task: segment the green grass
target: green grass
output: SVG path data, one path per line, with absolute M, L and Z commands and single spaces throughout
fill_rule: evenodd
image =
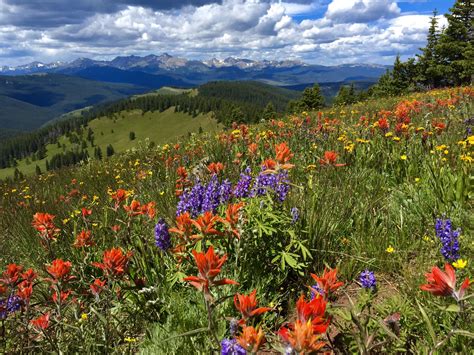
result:
M 437 297 L 419 288 L 426 282 L 424 275 L 434 266 L 444 265 L 433 218 L 444 216 L 452 220 L 453 228 L 461 228 L 460 257 L 468 261 L 467 266 L 456 270 L 458 284 L 472 273 L 474 214 L 472 179 L 472 155 L 474 151 L 474 136 L 467 138 L 465 121 L 474 113 L 473 88 L 434 91 L 402 97 L 374 100 L 347 107 L 335 107 L 320 114 L 311 112 L 274 122 L 266 122 L 222 133 L 217 140 L 214 134 L 194 134 L 179 140 L 179 146 L 169 148 L 140 146 L 111 158 L 0 185 L 0 270 L 13 261 L 34 269 L 40 276 L 34 287 L 31 312 L 19 312 L 4 323 L 6 331 L 0 337 L 6 353 L 17 353 L 29 343 L 28 334 L 20 332 L 28 317 L 51 312 L 49 333 L 54 339 L 50 342 L 41 339 L 30 342 L 38 353 L 56 352 L 73 353 L 109 353 L 178 354 L 212 353 L 218 346 L 216 341 L 229 336 L 229 319 L 241 317 L 232 300 L 235 293 L 248 294 L 256 288 L 259 307 L 271 307 L 270 311 L 248 320 L 248 324 L 259 324 L 267 335 L 266 351 L 283 350 L 286 345 L 275 334 L 283 323 L 295 321 L 295 301 L 315 283 L 310 273 L 321 275 L 325 267 L 338 268 L 337 278 L 345 284 L 336 291 L 329 291 L 326 317 L 331 316 L 330 330 L 320 338 L 332 337 L 335 353 L 360 353 L 469 354 L 474 298 L 461 300 L 457 309 L 454 297 Z M 179 227 L 177 213 L 178 166 L 183 166 L 188 173 L 186 185 L 213 181 L 205 166 L 209 162 L 222 162 L 224 169 L 217 179 L 228 179 L 234 188 L 248 166 L 251 170 L 254 185 L 263 161 L 276 158 L 293 165 L 289 173 L 292 188 L 282 203 L 271 190 L 269 195 L 239 198 L 236 194 L 218 208 L 215 217 L 227 218 L 227 203 L 244 202 L 236 225 L 237 239 L 227 223 L 197 217 L 184 237 L 172 230 L 171 246 L 185 249 L 162 252 L 155 244 L 155 224 L 162 217 L 170 228 Z M 181 278 L 199 273 L 190 251 L 206 249 L 212 244 L 219 256 L 227 255 L 215 279 L 226 278 L 237 281 L 240 285 L 210 286 L 214 297 L 206 298 Z M 143 133 L 158 129 L 161 136 L 165 135 L 158 119 L 133 111 L 125 118 L 118 117 L 116 123 L 106 118 L 94 122 L 98 144 L 106 144 L 106 133 L 115 127 L 117 147 L 126 143 L 131 126 L 140 140 Z M 71 261 L 73 278 L 65 284 L 78 301 L 63 303 L 61 313 L 51 301 L 51 288 L 45 268 L 55 258 Z M 104 251 L 113 247 L 133 252 L 127 274 L 117 278 L 105 275 L 93 263 L 102 260 Z M 41 245 L 41 235 L 30 225 L 36 212 L 53 213 L 55 226 L 60 230 L 56 241 Z M 143 205 L 154 202 L 156 215 L 138 216 L 128 212 L 133 199 Z M 359 275 L 365 269 L 376 272 L 377 291 L 360 288 Z M 95 245 L 79 249 L 72 246 L 81 230 L 90 230 Z M 107 280 L 107 286 L 98 298 L 86 291 L 97 276 Z M 408 109 L 411 121 L 404 132 L 397 132 L 396 123 Z M 400 317 L 399 333 L 395 338 L 384 320 L 396 318 L 397 313 Z M 125 188 L 130 194 L 126 200 L 116 204 L 112 192 Z M 379 348 L 366 352 L 357 349 L 371 338 Z M 379 117 L 389 114 L 389 132 L 380 128 Z M 337 152 L 336 166 L 322 159 L 330 151 Z M 446 128 L 438 132 L 432 125 L 435 120 L 446 122 Z M 217 226 L 218 233 L 201 229 L 202 224 Z M 284 154 L 275 154 L 281 143 L 290 150 Z M 299 219 L 293 220 L 293 207 L 299 208 Z M 91 216 L 83 217 L 82 208 L 91 209 Z M 122 127 L 121 120 L 134 122 Z M 87 320 L 77 319 L 83 311 Z M 173 143 L 172 136 L 162 142 Z
M 193 132 L 198 132 L 201 127 L 203 131 L 210 132 L 214 132 L 220 127 L 210 114 L 200 115 L 194 118 L 186 113 L 175 113 L 173 107 L 161 113 L 157 112 L 148 112 L 144 114 L 138 110 L 128 112 L 124 112 L 117 114 L 115 119 L 104 117 L 92 120 L 88 125 L 94 132 L 94 147 L 88 146 L 89 155 L 93 157 L 95 147 L 100 147 L 105 157 L 106 151 L 106 147 L 111 143 L 116 153 L 124 152 L 125 150 L 130 149 L 147 140 L 155 142 L 157 144 L 170 143 L 175 139 L 186 135 Z M 17 167 L 23 174 L 28 175 L 34 174 L 37 164 L 44 173 L 46 169 L 45 161 L 54 155 L 74 148 L 68 139 L 64 136 L 58 139 L 61 146 L 65 145 L 65 148 L 60 148 L 55 144 L 50 144 L 46 146 L 47 155 L 45 159 L 38 161 L 33 161 L 29 158 L 20 160 Z M 15 168 L 0 169 L 0 179 L 2 179 L 13 176 Z M 131 131 L 135 132 L 136 139 L 132 141 L 128 138 Z
M 184 89 L 180 88 L 168 87 L 165 86 L 157 90 L 152 91 L 148 93 L 138 95 L 134 95 L 133 98 L 143 97 L 147 96 L 164 95 L 179 95 L 185 93 L 191 93 L 196 90 L 192 89 Z

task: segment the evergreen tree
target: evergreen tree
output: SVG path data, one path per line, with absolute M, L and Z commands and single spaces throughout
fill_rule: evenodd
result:
M 320 108 L 324 107 L 324 103 L 325 101 L 320 88 L 316 82 L 312 88 L 306 88 L 303 93 L 302 97 L 299 102 L 299 108 L 303 111 L 307 111 L 320 109 Z
M 472 82 L 474 78 L 474 58 L 473 54 L 474 40 L 474 3 L 470 0 L 457 0 L 450 10 L 445 16 L 449 24 L 440 36 L 436 49 L 439 54 L 440 58 L 439 68 L 444 79 L 442 85 L 455 85 L 468 84 Z
M 135 132 L 131 131 L 129 134 L 129 140 L 132 141 L 136 139 L 136 137 Z
M 106 153 L 107 157 L 112 157 L 110 156 L 114 155 L 115 152 L 113 147 L 110 143 L 106 148 Z
M 36 164 L 35 171 L 36 175 L 41 175 L 42 173 L 40 167 L 37 165 Z
M 265 108 L 263 112 L 262 117 L 265 120 L 270 120 L 275 118 L 276 116 L 276 112 L 272 102 L 269 102 Z
M 438 28 L 438 20 L 437 16 L 438 14 L 436 10 L 434 10 L 433 15 L 430 20 L 430 26 L 427 38 L 427 43 L 426 47 L 419 49 L 423 52 L 418 57 L 419 68 L 420 74 L 419 81 L 425 86 L 429 88 L 436 87 L 440 85 L 442 79 L 441 75 L 441 71 L 439 67 L 440 60 L 437 48 L 440 34 Z

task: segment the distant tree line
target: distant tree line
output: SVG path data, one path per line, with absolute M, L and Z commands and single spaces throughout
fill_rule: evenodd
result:
M 435 10 L 431 19 L 426 45 L 415 58 L 411 58 L 404 62 L 397 56 L 392 70 L 383 75 L 371 90 L 371 96 L 396 96 L 411 91 L 423 90 L 441 87 L 468 85 L 474 82 L 474 2 L 470 0 L 457 0 L 446 16 L 447 22 L 447 27 L 439 28 L 438 12 Z

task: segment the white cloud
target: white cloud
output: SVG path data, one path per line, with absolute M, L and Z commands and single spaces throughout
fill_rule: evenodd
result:
M 395 1 L 387 0 L 333 0 L 328 6 L 326 14 L 327 18 L 340 23 L 363 22 L 368 22 L 380 19 L 381 18 L 390 18 L 399 15 L 400 10 Z
M 115 12 L 92 15 L 81 22 L 43 29 L 18 27 L 14 25 L 0 26 L 0 64 L 16 65 L 38 59 L 43 61 L 68 60 L 81 56 L 106 59 L 118 55 L 159 53 L 166 52 L 188 58 L 201 58 L 235 56 L 257 59 L 300 59 L 315 63 L 334 64 L 349 62 L 375 62 L 391 64 L 397 52 L 412 56 L 425 42 L 430 16 L 400 14 L 400 10 L 394 1 L 384 0 L 333 0 L 329 5 L 325 15 L 319 18 L 296 21 L 293 16 L 321 7 L 327 0 L 312 1 L 224 0 L 197 7 L 190 6 L 178 10 L 166 11 L 130 5 Z M 16 62 L 14 58 L 21 58 L 21 62 Z

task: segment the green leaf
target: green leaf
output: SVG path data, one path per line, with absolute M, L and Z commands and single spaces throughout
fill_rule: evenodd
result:
M 437 338 L 432 324 L 428 316 L 423 308 L 418 301 L 417 299 L 416 302 L 419 308 L 423 318 L 427 326 L 428 330 L 430 336 L 434 346 L 436 346 L 437 342 Z
M 449 306 L 445 308 L 445 311 L 452 312 L 460 312 L 460 308 L 458 304 L 453 304 L 449 305 Z
M 474 338 L 474 333 L 468 332 L 470 331 L 460 330 L 453 330 L 453 333 L 456 334 L 464 336 L 471 338 Z

